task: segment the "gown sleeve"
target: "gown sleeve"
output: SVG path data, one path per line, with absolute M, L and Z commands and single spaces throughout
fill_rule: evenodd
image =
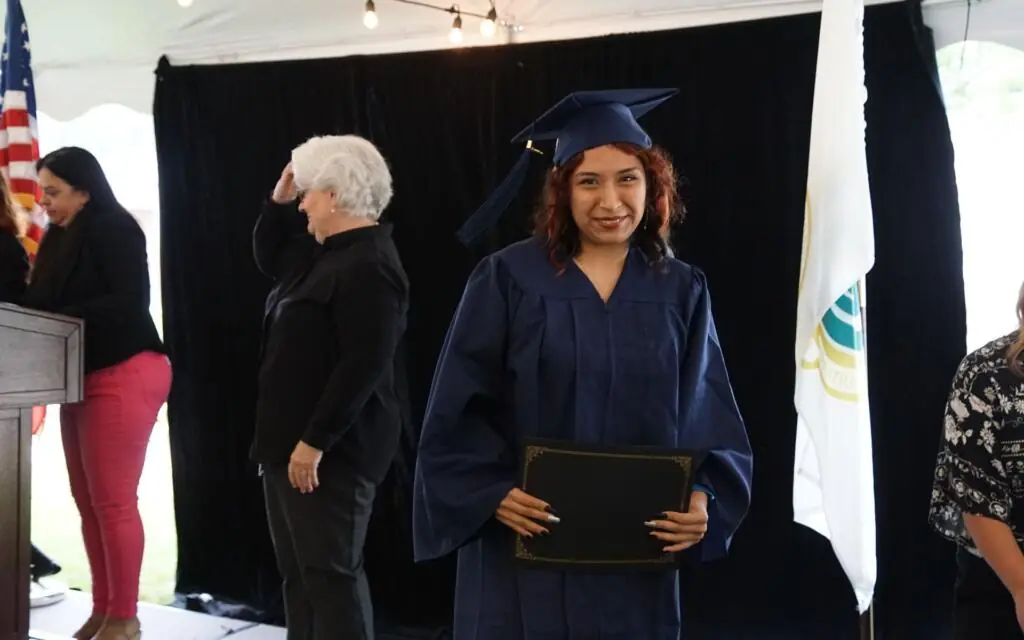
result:
M 687 347 L 681 365 L 680 413 L 680 439 L 694 449 L 707 453 L 695 476 L 695 488 L 709 492 L 708 510 L 709 516 L 708 530 L 703 541 L 685 556 L 690 560 L 707 561 L 717 559 L 727 554 L 733 535 L 746 515 L 750 502 L 753 465 L 752 453 L 742 416 L 735 400 L 712 314 L 710 296 L 705 277 L 697 271 L 684 308 L 692 307 L 688 325 Z
M 501 428 L 502 396 L 509 319 L 520 295 L 500 260 L 493 256 L 484 260 L 471 275 L 442 347 L 425 413 L 418 451 L 414 483 L 413 522 L 414 555 L 417 562 L 446 556 L 471 541 L 494 514 L 503 498 L 515 484 L 517 476 L 514 452 Z

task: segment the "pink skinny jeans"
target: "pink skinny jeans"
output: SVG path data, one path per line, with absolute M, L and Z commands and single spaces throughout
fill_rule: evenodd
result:
M 61 431 L 72 495 L 80 513 L 84 543 L 91 571 L 94 613 L 116 618 L 130 618 L 136 615 L 144 544 L 144 531 L 138 508 L 137 490 L 151 434 L 159 412 L 169 393 L 172 376 L 170 363 L 165 356 L 151 352 L 143 352 L 119 364 L 90 373 L 84 379 L 84 401 L 61 407 Z

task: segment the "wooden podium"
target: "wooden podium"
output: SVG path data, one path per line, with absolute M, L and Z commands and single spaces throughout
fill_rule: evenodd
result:
M 0 515 L 0 640 L 25 640 L 29 638 L 30 540 L 31 431 L 33 406 L 73 403 L 82 399 L 84 322 L 79 319 L 34 311 L 0 303 Z

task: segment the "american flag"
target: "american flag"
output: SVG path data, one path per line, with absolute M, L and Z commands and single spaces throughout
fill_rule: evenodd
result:
M 34 258 L 46 227 L 46 219 L 38 204 L 40 193 L 35 165 L 39 157 L 39 150 L 34 83 L 31 68 L 31 49 L 27 23 L 19 0 L 8 0 L 5 24 L 5 39 L 0 60 L 0 170 L 9 182 L 14 200 L 29 215 L 29 225 L 23 241 L 30 258 Z

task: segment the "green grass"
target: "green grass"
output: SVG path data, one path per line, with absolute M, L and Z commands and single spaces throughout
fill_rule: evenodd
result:
M 64 570 L 53 578 L 83 591 L 91 591 L 89 570 L 80 531 L 80 519 L 70 493 L 59 427 L 59 407 L 49 407 L 44 430 L 34 439 L 32 454 L 32 541 L 41 550 L 61 565 Z M 172 600 L 176 566 L 176 540 L 168 433 L 166 414 L 162 411 L 153 433 L 138 493 L 140 510 L 146 533 L 146 541 L 140 587 L 140 601 L 166 605 Z

